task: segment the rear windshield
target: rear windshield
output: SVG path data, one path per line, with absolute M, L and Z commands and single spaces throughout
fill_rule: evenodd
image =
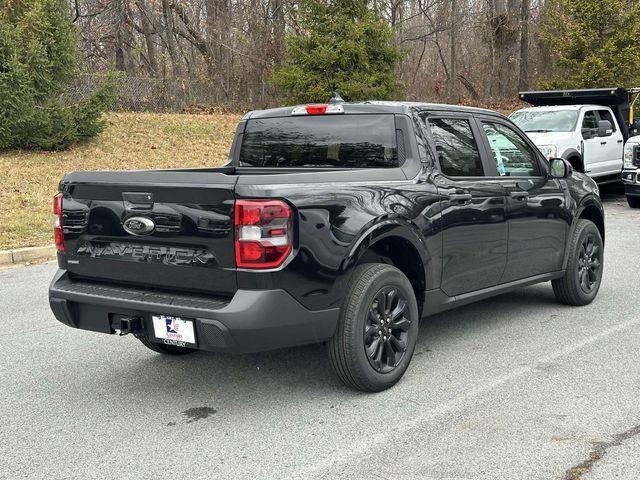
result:
M 381 167 L 397 167 L 399 163 L 397 149 L 394 115 L 338 115 L 296 116 L 281 118 L 253 119 L 248 121 L 244 132 L 240 154 L 240 165 L 258 167 L 346 167 L 350 168 Z

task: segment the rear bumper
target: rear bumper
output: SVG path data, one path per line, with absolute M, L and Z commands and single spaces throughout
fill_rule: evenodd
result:
M 284 290 L 240 290 L 231 298 L 164 293 L 138 288 L 120 287 L 111 285 L 70 280 L 64 270 L 58 270 L 50 286 L 49 297 L 50 306 L 56 318 L 61 322 L 71 327 L 110 334 L 114 333 L 122 317 L 135 317 L 141 319 L 142 331 L 137 335 L 146 335 L 150 340 L 154 338 L 151 318 L 152 314 L 177 316 L 195 321 L 196 337 L 198 348 L 203 350 L 248 353 L 325 341 L 332 336 L 336 327 L 339 312 L 338 308 L 319 311 L 309 311 Z

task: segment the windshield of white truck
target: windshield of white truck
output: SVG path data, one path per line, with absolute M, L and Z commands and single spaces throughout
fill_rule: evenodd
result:
M 276 118 L 252 119 L 248 121 L 243 135 L 239 160 L 241 166 L 262 167 L 335 167 L 358 168 L 374 167 L 379 168 L 399 166 L 396 138 L 395 120 L 393 115 L 327 115 L 296 116 Z
M 512 113 L 509 117 L 519 128 L 528 133 L 533 132 L 539 133 L 554 132 L 569 132 L 574 131 L 578 117 L 578 111 L 574 110 L 522 110 Z

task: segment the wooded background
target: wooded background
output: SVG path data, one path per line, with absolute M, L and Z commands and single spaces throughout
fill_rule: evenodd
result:
M 295 0 L 71 0 L 70 7 L 79 30 L 83 71 L 89 75 L 81 78 L 76 88 L 81 90 L 95 81 L 91 74 L 114 68 L 122 73 L 120 106 L 128 109 L 180 110 L 189 105 L 265 106 L 277 103 L 280 96 L 270 80 L 273 71 L 286 60 L 285 35 L 303 34 L 304 28 L 300 23 L 300 4 Z M 542 40 L 540 29 L 555 12 L 553 0 L 373 0 L 368 3 L 394 30 L 396 44 L 404 53 L 396 74 L 403 87 L 402 98 L 411 100 L 442 101 L 490 104 L 492 100 L 516 99 L 518 91 L 535 87 L 553 69 L 553 56 L 548 43 Z

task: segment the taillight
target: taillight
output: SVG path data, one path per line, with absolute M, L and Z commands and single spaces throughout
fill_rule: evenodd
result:
M 248 200 L 238 199 L 235 204 L 235 253 L 237 266 L 241 268 L 262 269 L 279 267 L 284 262 L 291 252 L 293 243 L 291 209 L 285 202 L 274 200 Z
M 53 214 L 54 238 L 56 247 L 58 251 L 65 251 L 64 239 L 63 226 L 63 193 L 59 193 L 54 196 L 53 201 Z

